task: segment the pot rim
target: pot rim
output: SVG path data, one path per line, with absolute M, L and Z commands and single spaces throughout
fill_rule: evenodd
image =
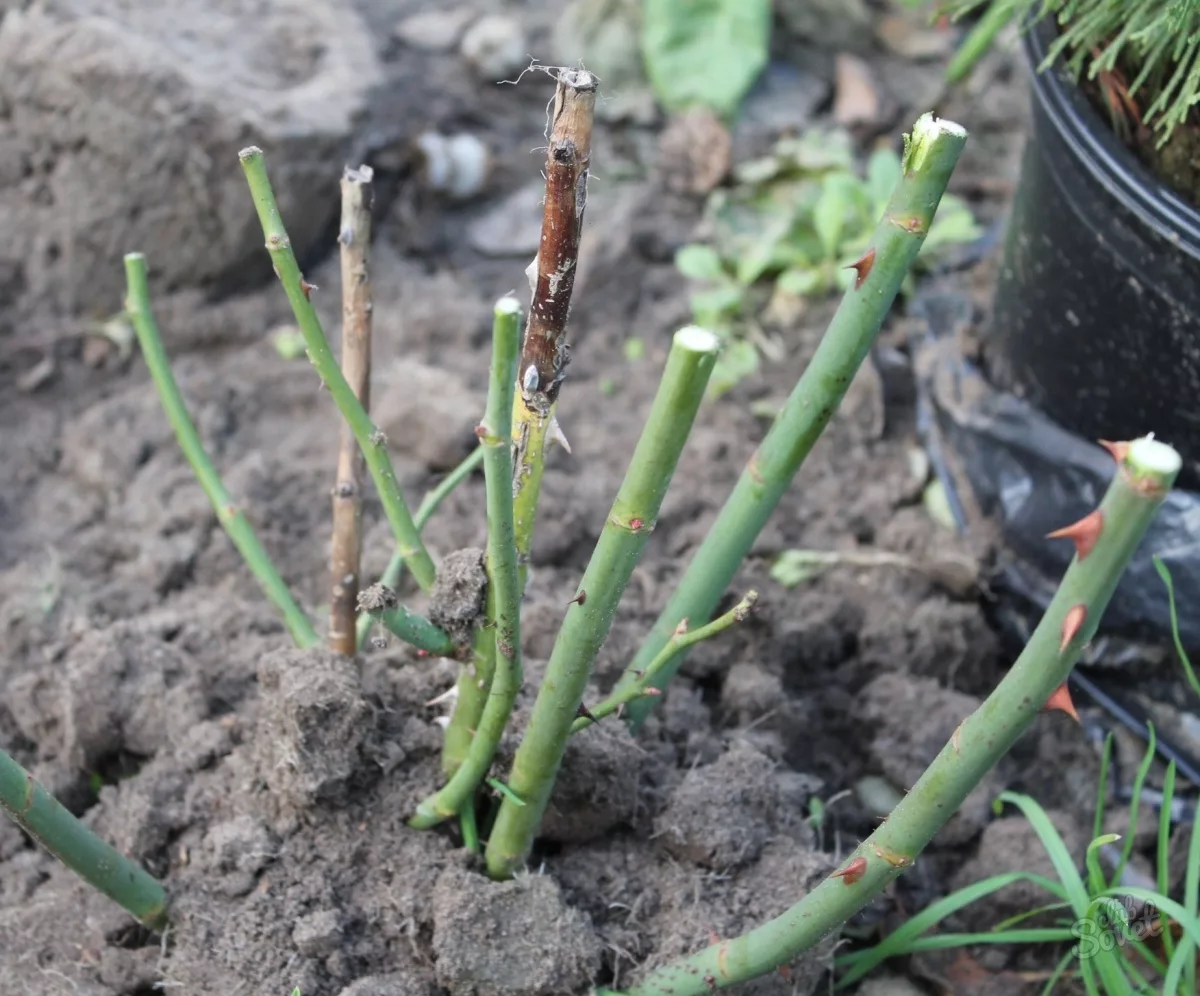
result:
M 1083 94 L 1060 61 L 1040 71 L 1054 37 L 1054 28 L 1050 22 L 1042 20 L 1022 29 L 1022 47 L 1033 76 L 1033 94 L 1045 115 L 1054 125 L 1069 150 L 1098 184 L 1156 234 L 1200 262 L 1200 212 L 1159 181 L 1128 147 L 1124 145 Z

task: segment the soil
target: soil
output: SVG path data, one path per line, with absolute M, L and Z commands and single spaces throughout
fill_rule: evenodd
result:
M 921 503 L 925 472 L 915 474 L 912 397 L 868 364 L 737 577 L 728 600 L 754 586 L 761 596 L 751 620 L 695 650 L 652 721 L 636 740 L 611 721 L 573 739 L 533 862 L 513 883 L 489 884 L 462 850 L 454 829 L 416 833 L 404 820 L 440 779 L 441 697 L 459 666 L 387 642 L 348 662 L 323 650 L 297 651 L 227 540 L 180 454 L 139 359 L 27 322 L 0 341 L 0 742 L 103 835 L 167 882 L 174 903 L 170 934 L 153 938 L 6 824 L 0 822 L 0 973 L 6 993 L 142 996 L 162 990 L 228 996 L 552 995 L 629 982 L 659 963 L 777 916 L 829 872 L 880 816 L 860 781 L 874 775 L 902 792 L 1002 674 L 1007 660 L 982 592 L 922 571 L 834 569 L 791 591 L 769 579 L 771 557 L 787 547 L 884 549 L 926 561 L 989 558 L 935 521 Z M 362 7 L 393 79 L 419 72 L 438 125 L 474 130 L 496 154 L 486 193 L 468 204 L 442 204 L 403 184 L 377 227 L 375 404 L 406 494 L 415 499 L 469 450 L 485 393 L 490 302 L 522 282 L 527 256 L 487 256 L 468 247 L 467 228 L 537 177 L 548 81 L 539 77 L 498 89 L 465 80 L 454 57 L 412 56 L 390 32 L 417 4 L 377 1 Z M 609 122 L 597 127 L 594 181 L 573 314 L 573 360 L 558 412 L 573 451 L 550 456 L 524 616 L 528 676 L 519 722 L 634 446 L 674 329 L 688 320 L 687 287 L 671 260 L 700 218 L 701 199 L 680 191 L 655 155 L 658 125 Z M 282 359 L 267 333 L 289 319 L 281 292 L 262 283 L 237 297 L 161 292 L 156 303 L 182 388 L 205 442 L 284 576 L 317 620 L 326 614 L 329 501 L 339 430 L 307 362 Z M 786 355 L 702 410 L 649 544 L 600 654 L 591 701 L 610 686 L 638 645 L 766 427 L 759 413 L 781 403 L 816 346 L 832 308 L 820 303 L 785 326 Z M 856 937 L 873 937 L 959 882 L 1027 857 L 1029 839 L 998 830 L 988 803 L 1001 786 L 1033 792 L 1082 840 L 1090 823 L 1097 759 L 1077 726 L 1046 714 L 906 876 L 855 920 Z M 944 106 L 973 133 L 955 181 L 986 221 L 999 215 L 1015 171 L 1025 104 L 1013 58 L 999 51 L 984 65 L 985 82 Z M 483 479 L 474 476 L 450 496 L 425 531 L 434 555 L 477 567 L 485 531 Z M 881 53 L 875 70 L 909 122 L 935 94 L 939 63 Z M 769 996 L 815 992 L 830 970 L 833 941 L 742 991 Z M 364 576 L 379 576 L 392 551 L 379 507 L 368 502 Z M 328 328 L 337 328 L 336 258 L 310 271 Z M 549 36 L 552 5 L 511 6 L 535 48 Z M 374 120 L 415 117 L 396 84 L 375 95 Z M 469 624 L 479 600 L 466 584 L 445 621 Z M 627 359 L 622 345 L 634 333 L 645 341 L 643 359 Z M 988 970 L 1001 973 L 1020 956 L 991 952 Z M 811 799 L 830 802 L 821 826 L 807 820 Z M 31 388 L 25 375 L 48 357 L 53 371 Z M 1010 994 L 1030 988 L 1029 974 L 1005 973 Z M 415 610 L 427 608 L 409 583 L 399 593 Z M 328 162 L 331 199 L 341 162 Z M 881 977 L 862 991 L 895 992 Z M 884 342 L 901 343 L 893 321 Z

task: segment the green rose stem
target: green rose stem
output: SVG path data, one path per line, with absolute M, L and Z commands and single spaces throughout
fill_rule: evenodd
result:
M 566 334 L 585 208 L 597 79 L 585 70 L 564 69 L 556 72 L 556 89 L 551 110 L 542 225 L 538 253 L 531 267 L 532 300 L 521 349 L 511 422 L 514 447 L 514 519 L 520 590 L 524 592 L 548 441 L 553 437 L 554 409 L 568 359 Z M 452 776 L 467 753 L 489 694 L 494 665 L 494 640 L 487 633 L 478 633 L 471 661 L 460 673 L 454 709 L 444 737 L 443 769 Z
M 441 657 L 456 657 L 459 651 L 450 635 L 426 618 L 410 611 L 407 607 L 399 603 L 395 591 L 380 584 L 369 587 L 358 595 L 357 607 L 395 636 L 415 647 L 430 654 Z
M 496 304 L 493 333 L 493 353 L 485 419 L 477 431 L 483 448 L 487 506 L 488 624 L 478 631 L 494 641 L 494 671 L 480 721 L 464 758 L 443 788 L 420 804 L 409 825 L 422 830 L 455 816 L 473 803 L 474 793 L 485 777 L 512 712 L 523 679 L 520 642 L 520 595 L 514 525 L 511 419 L 520 336 L 520 306 L 514 298 L 504 297 Z
M 124 258 L 127 287 L 125 307 L 157 393 L 183 453 L 223 527 L 271 602 L 278 608 L 295 643 L 302 648 L 312 647 L 321 642 L 316 630 L 289 590 L 243 512 L 234 502 L 209 456 L 191 419 L 172 371 L 150 306 L 146 259 L 141 253 L 129 253 Z
M 102 840 L 64 807 L 28 772 L 5 751 L 0 750 L 0 807 L 31 837 L 76 874 L 117 903 L 146 926 L 160 932 L 167 926 L 167 900 L 163 886 L 140 867 Z
M 666 645 L 682 618 L 698 623 L 708 620 L 752 545 L 837 408 L 860 365 L 866 357 L 904 279 L 921 246 L 967 137 L 961 126 L 926 114 L 919 118 L 906 142 L 902 176 L 864 255 L 856 262 L 857 278 L 844 297 L 812 359 L 692 559 L 672 597 L 616 688 L 632 686 Z M 638 729 L 657 700 L 644 695 L 630 702 L 625 715 L 632 729 Z M 685 659 L 681 653 L 657 674 L 650 687 L 664 689 Z
M 782 915 L 739 937 L 713 944 L 698 953 L 655 970 L 626 992 L 626 996 L 700 996 L 772 972 L 840 927 L 907 868 L 1066 681 L 1083 648 L 1095 632 L 1119 579 L 1182 467 L 1177 451 L 1150 438 L 1142 438 L 1131 443 L 1110 445 L 1119 466 L 1099 509 L 1053 536 L 1072 539 L 1077 551 L 1042 619 L 1022 654 L 995 690 L 975 712 L 964 719 L 947 744 L 881 826 L 850 855 L 843 866 Z
M 488 871 L 494 878 L 507 878 L 525 862 L 547 805 L 573 723 L 577 718 L 595 657 L 607 635 L 621 597 L 651 531 L 706 388 L 719 348 L 719 340 L 711 332 L 692 326 L 676 332 L 663 377 L 625 477 L 556 640 L 529 722 L 513 762 L 508 784 L 485 851 Z
M 435 568 L 407 507 L 386 449 L 386 439 L 372 421 L 336 362 L 310 298 L 313 287 L 304 280 L 291 247 L 267 173 L 262 150 L 250 146 L 238 154 L 266 239 L 266 246 L 292 308 L 295 319 L 304 339 L 309 358 L 355 437 L 373 480 L 384 512 L 393 531 L 397 546 L 421 588 L 428 591 L 435 580 Z

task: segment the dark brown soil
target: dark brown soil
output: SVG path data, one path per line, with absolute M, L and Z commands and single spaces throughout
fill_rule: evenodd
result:
M 404 823 L 417 801 L 439 783 L 442 706 L 428 704 L 453 685 L 457 665 L 390 644 L 350 664 L 323 651 L 297 652 L 221 530 L 174 442 L 139 360 L 84 363 L 83 345 L 30 326 L 0 361 L 0 741 L 96 829 L 168 882 L 175 909 L 167 938 L 150 938 L 6 824 L 0 822 L 0 976 L 5 994 L 139 996 L 160 991 L 235 996 L 467 996 L 584 993 L 591 982 L 624 984 L 654 965 L 778 915 L 831 870 L 878 817 L 854 792 L 834 805 L 818 834 L 806 819 L 811 798 L 828 799 L 874 774 L 904 791 L 1006 665 L 980 596 L 922 573 L 838 569 L 792 591 L 769 580 L 771 556 L 788 547 L 883 549 L 929 560 L 947 554 L 981 557 L 925 514 L 912 468 L 912 411 L 865 368 L 729 592 L 760 591 L 753 619 L 698 649 L 639 739 L 608 722 L 572 741 L 535 861 L 514 883 L 488 884 L 457 847 L 456 831 L 412 832 Z M 606 124 L 596 135 L 594 185 L 573 314 L 573 361 L 558 412 L 574 453 L 551 453 L 523 625 L 530 680 L 518 714 L 526 715 L 536 680 L 642 425 L 673 330 L 688 319 L 686 287 L 670 260 L 699 217 L 700 201 L 665 192 L 653 157 L 655 129 Z M 522 281 L 526 258 L 487 259 L 463 244 L 467 223 L 537 176 L 547 85 L 540 77 L 499 91 L 464 82 L 452 63 L 423 60 L 424 88 L 442 94 L 435 123 L 479 131 L 501 162 L 482 202 L 443 209 L 402 190 L 376 244 L 376 408 L 406 493 L 415 499 L 468 450 L 484 399 L 490 302 Z M 282 294 L 270 284 L 240 298 L 159 297 L 158 308 L 183 389 L 206 444 L 287 580 L 317 619 L 323 619 L 337 420 L 307 363 L 281 359 L 266 333 L 288 317 Z M 786 356 L 702 411 L 649 545 L 598 660 L 595 695 L 610 685 L 639 643 L 766 427 L 754 411 L 781 402 L 805 365 L 831 312 L 823 304 L 784 328 Z M 885 925 L 940 894 L 975 861 L 991 873 L 988 800 L 1005 784 L 1028 790 L 1084 821 L 1095 770 L 1081 734 L 1060 715 L 1045 716 L 912 871 L 860 921 Z M 1022 109 L 1005 57 L 995 56 L 1002 88 L 946 109 L 974 132 L 956 183 L 977 192 L 982 178 L 1013 179 Z M 483 480 L 475 477 L 452 494 L 425 533 L 438 559 L 484 543 Z M 743 990 L 770 996 L 813 992 L 831 964 L 829 945 Z M 877 69 L 891 91 L 928 95 L 938 67 L 881 55 Z M 366 576 L 378 575 L 392 551 L 378 507 L 367 506 Z M 329 329 L 337 328 L 336 260 L 312 272 Z M 413 4 L 371 5 L 391 72 L 405 74 L 385 26 Z M 55 375 L 30 393 L 15 388 L 40 351 L 56 357 Z M 469 622 L 479 602 L 439 600 L 443 621 Z M 529 5 L 530 43 L 544 43 L 549 16 Z M 627 336 L 645 340 L 644 359 L 624 359 Z M 394 85 L 376 113 L 405 98 Z M 330 198 L 341 166 L 330 162 Z M 413 609 L 429 608 L 406 586 Z

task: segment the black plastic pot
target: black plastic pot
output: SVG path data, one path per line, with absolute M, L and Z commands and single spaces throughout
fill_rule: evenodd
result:
M 984 335 L 984 363 L 991 382 L 1026 400 L 1069 431 L 1088 439 L 1128 439 L 1152 432 L 1181 451 L 1186 463 L 1179 485 L 1192 490 L 1200 488 L 1200 213 L 1162 185 L 1117 138 L 1109 124 L 1061 69 L 1036 72 L 1055 34 L 1052 25 L 1042 24 L 1024 34 L 1024 46 L 1033 70 L 1034 118 L 1010 221 L 991 325 Z

